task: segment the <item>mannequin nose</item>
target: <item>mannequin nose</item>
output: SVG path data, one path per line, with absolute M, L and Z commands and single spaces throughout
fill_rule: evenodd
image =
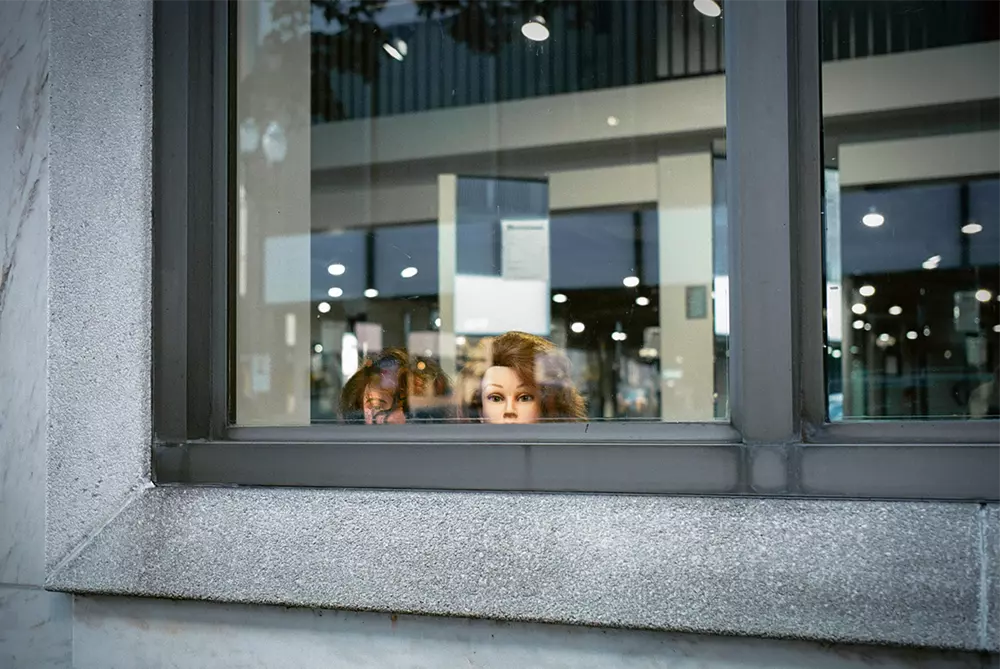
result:
M 508 398 L 505 405 L 504 415 L 507 416 L 516 417 L 517 413 L 515 400 L 512 398 Z

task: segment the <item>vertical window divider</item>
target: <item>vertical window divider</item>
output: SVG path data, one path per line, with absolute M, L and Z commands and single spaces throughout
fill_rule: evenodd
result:
M 817 372 L 814 358 L 803 366 L 804 352 L 820 348 L 822 319 L 819 188 L 821 168 L 819 129 L 817 9 L 814 0 L 794 2 L 746 1 L 727 3 L 726 57 L 728 202 L 730 244 L 732 336 L 731 345 L 731 408 L 733 424 L 748 444 L 793 444 L 800 440 L 803 411 L 812 417 L 815 408 L 806 409 L 822 392 L 822 365 Z M 803 248 L 809 251 L 808 257 L 799 256 Z

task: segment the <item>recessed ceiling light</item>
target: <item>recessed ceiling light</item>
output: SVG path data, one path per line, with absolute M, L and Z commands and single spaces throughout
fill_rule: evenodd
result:
M 523 35 L 530 40 L 540 42 L 547 40 L 550 34 L 543 17 L 539 16 L 535 17 L 523 24 L 521 30 Z
M 996 324 L 998 325 L 994 325 L 993 328 L 992 327 L 994 333 L 1000 333 L 1000 324 Z
M 339 276 L 345 273 L 346 269 L 345 265 L 339 263 L 335 263 L 328 266 L 328 273 L 334 276 Z
M 638 286 L 640 282 L 639 278 L 635 276 L 628 276 L 623 279 L 623 284 L 627 287 L 632 288 Z
M 852 324 L 853 329 L 857 330 L 861 330 L 863 329 L 865 325 L 864 321 L 860 320 L 855 320 Z
M 436 328 L 440 328 L 442 323 L 442 322 L 441 318 L 435 318 L 434 323 L 434 324 Z
M 645 296 L 638 296 L 634 302 L 639 306 L 649 306 L 650 302 L 649 298 Z
M 613 340 L 618 341 L 624 341 L 628 338 L 625 332 L 616 331 L 611 334 Z
M 864 328 L 865 331 L 871 331 L 872 327 L 871 323 L 865 323 Z
M 894 305 L 889 308 L 888 312 L 890 315 L 897 316 L 902 313 L 902 309 L 899 305 Z
M 855 314 L 860 315 L 866 313 L 867 309 L 866 305 L 862 303 L 856 303 L 852 305 L 851 310 Z
M 921 264 L 923 269 L 931 270 L 936 269 L 939 265 L 942 259 L 941 255 L 935 255 L 930 257 Z
M 620 123 L 620 119 L 616 116 L 612 115 L 608 116 L 606 121 L 608 126 L 613 127 L 617 127 Z
M 568 299 L 566 295 L 561 293 L 557 293 L 552 296 L 552 302 L 561 304 L 567 302 Z
M 992 294 L 989 290 L 983 289 L 978 289 L 975 294 L 975 298 L 979 301 L 983 303 L 989 302 L 992 298 Z
M 418 269 L 414 267 L 407 267 L 400 271 L 400 276 L 403 278 L 412 278 L 418 274 Z
M 379 291 L 374 288 L 369 288 L 364 291 L 364 296 L 367 298 L 374 298 L 379 295 Z
M 864 285 L 860 287 L 859 292 L 863 297 L 869 297 L 875 294 L 875 290 L 874 286 L 870 285 Z
M 832 351 L 832 357 L 836 359 L 838 359 L 842 357 L 842 353 L 840 349 L 836 349 Z
M 331 305 L 326 302 L 322 302 L 318 304 L 318 311 L 321 313 L 328 313 L 331 309 Z
M 982 231 L 982 225 L 977 222 L 973 221 L 962 226 L 961 232 L 965 234 L 970 235 L 976 234 Z
M 323 348 L 322 344 L 316 344 L 314 347 L 314 352 L 318 354 L 323 352 Z
M 918 337 L 918 333 L 915 331 L 910 330 L 906 334 L 906 338 L 909 340 L 916 340 Z
M 695 9 L 700 13 L 710 18 L 716 18 L 720 16 L 722 12 L 722 9 L 719 3 L 715 0 L 694 0 L 693 4 Z
M 339 287 L 331 287 L 328 291 L 328 296 L 332 298 L 340 298 L 343 294 L 343 290 Z
M 581 322 L 575 322 L 571 324 L 571 330 L 575 333 L 582 333 L 585 329 L 585 325 Z
M 885 221 L 885 217 L 873 209 L 862 217 L 862 222 L 866 227 L 875 228 L 882 226 Z

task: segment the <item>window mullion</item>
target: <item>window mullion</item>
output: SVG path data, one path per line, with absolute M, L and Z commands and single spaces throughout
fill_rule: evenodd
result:
M 746 0 L 727 4 L 726 55 L 728 198 L 730 244 L 732 336 L 731 349 L 732 421 L 747 443 L 795 442 L 800 434 L 799 417 L 803 409 L 799 381 L 816 382 L 816 371 L 810 368 L 802 380 L 798 373 L 801 350 L 798 304 L 821 300 L 821 294 L 810 295 L 819 267 L 818 259 L 796 259 L 800 242 L 813 249 L 818 242 L 818 229 L 797 240 L 798 228 L 819 217 L 818 196 L 819 145 L 818 136 L 819 100 L 804 105 L 806 98 L 818 96 L 817 68 L 810 54 L 799 54 L 800 34 L 817 15 L 814 3 L 781 2 Z M 809 275 L 799 275 L 798 266 L 808 266 Z

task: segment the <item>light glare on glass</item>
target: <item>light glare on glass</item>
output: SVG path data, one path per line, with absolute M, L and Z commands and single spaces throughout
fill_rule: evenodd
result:
M 418 269 L 414 267 L 407 267 L 400 271 L 400 276 L 407 279 L 416 276 L 418 273 Z
M 985 303 L 990 301 L 992 297 L 992 293 L 988 290 L 984 289 L 976 290 L 975 297 L 979 302 Z
M 335 263 L 328 266 L 328 272 L 330 275 L 337 276 L 343 275 L 346 271 L 345 265 L 339 263 Z
M 851 310 L 854 314 L 861 315 L 866 313 L 867 309 L 866 305 L 862 303 L 856 303 L 851 306 Z
M 635 276 L 628 276 L 623 279 L 623 284 L 627 287 L 632 288 L 638 286 L 640 282 L 639 278 Z
M 549 31 L 542 16 L 536 16 L 522 25 L 521 30 L 522 34 L 528 39 L 533 41 L 540 42 L 547 40 L 549 36 Z
M 899 305 L 894 305 L 889 308 L 888 312 L 890 315 L 897 316 L 902 313 L 902 309 Z
M 859 292 L 862 296 L 866 297 L 870 297 L 876 293 L 874 286 L 870 285 L 865 285 L 860 287 Z
M 566 295 L 561 293 L 557 293 L 552 296 L 552 302 L 561 304 L 567 302 L 568 299 Z
M 571 325 L 572 332 L 577 333 L 582 333 L 585 329 L 585 325 L 581 322 L 573 322 Z
M 644 296 L 640 296 L 636 298 L 635 303 L 639 306 L 648 306 L 650 302 L 649 298 Z

